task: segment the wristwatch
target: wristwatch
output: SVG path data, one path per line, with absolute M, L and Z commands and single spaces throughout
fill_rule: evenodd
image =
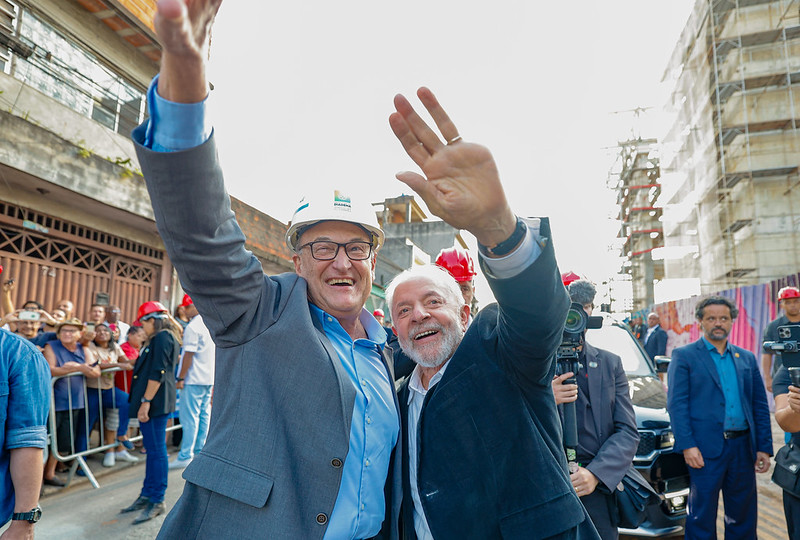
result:
M 141 398 L 141 403 L 151 403 L 152 401 L 152 399 L 148 399 L 144 397 Z
M 527 231 L 527 226 L 521 218 L 516 217 L 516 223 L 515 228 L 510 237 L 493 247 L 485 246 L 479 243 L 478 246 L 480 252 L 486 256 L 491 256 L 498 257 L 506 255 L 516 248 L 526 235 Z
M 28 512 L 17 513 L 13 513 L 11 520 L 26 521 L 32 524 L 36 523 L 40 520 L 42 513 L 41 508 L 37 505 L 35 508 Z

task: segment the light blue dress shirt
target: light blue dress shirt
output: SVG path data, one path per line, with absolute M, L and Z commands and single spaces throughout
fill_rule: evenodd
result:
M 724 354 L 720 355 L 716 347 L 703 337 L 702 339 L 713 360 L 719 376 L 725 400 L 725 410 L 724 431 L 741 431 L 749 428 L 743 411 L 738 379 L 730 346 L 727 342 Z
M 0 527 L 10 519 L 14 508 L 14 489 L 10 472 L 10 451 L 19 448 L 45 448 L 47 443 L 46 423 L 50 406 L 50 386 L 51 376 L 48 364 L 37 348 L 28 341 L 3 329 L 0 329 L 0 406 Z
M 386 332 L 367 311 L 363 309 L 360 319 L 370 339 L 353 340 L 343 329 L 337 319 L 312 305 L 312 312 L 322 323 L 324 331 L 337 352 L 339 359 L 356 391 L 350 434 L 349 450 L 344 462 L 339 494 L 329 520 L 324 538 L 328 540 L 370 538 L 378 533 L 385 516 L 384 486 L 386 481 L 392 451 L 398 439 L 399 419 L 394 402 L 394 386 L 382 361 L 381 353 L 386 341 Z M 166 152 L 185 150 L 203 144 L 210 136 L 212 131 L 206 120 L 206 100 L 193 104 L 172 103 L 160 97 L 156 92 L 158 76 L 148 90 L 149 121 L 146 127 L 145 146 L 155 151 Z M 313 391 L 313 382 L 309 386 L 309 391 Z
M 370 538 L 378 533 L 386 512 L 385 506 L 384 487 L 388 472 L 391 453 L 398 439 L 399 421 L 394 402 L 394 385 L 382 361 L 381 352 L 385 344 L 387 335 L 385 330 L 365 308 L 361 311 L 360 320 L 370 338 L 353 340 L 336 319 L 312 304 L 312 314 L 322 322 L 323 330 L 333 345 L 346 372 L 356 391 L 351 427 L 348 453 L 343 466 L 343 474 L 338 496 L 324 538 L 329 540 Z

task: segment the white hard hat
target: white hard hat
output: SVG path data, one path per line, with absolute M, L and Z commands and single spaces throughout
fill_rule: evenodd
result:
M 381 246 L 384 240 L 384 233 L 379 227 L 376 215 L 370 204 L 356 200 L 343 192 L 338 190 L 326 190 L 311 196 L 304 197 L 299 203 L 290 222 L 289 228 L 286 234 L 286 243 L 292 251 L 296 250 L 298 240 L 303 231 L 310 226 L 323 221 L 340 221 L 352 223 L 362 227 L 371 234 L 375 251 Z

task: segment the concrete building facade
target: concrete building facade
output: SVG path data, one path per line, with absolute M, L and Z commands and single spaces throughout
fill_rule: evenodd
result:
M 674 114 L 674 124 L 663 139 L 661 154 L 664 241 L 672 256 L 665 263 L 666 279 L 697 278 L 702 293 L 767 282 L 798 271 L 800 264 L 800 131 L 800 0 L 698 0 L 676 47 L 664 77 L 673 89 L 667 108 Z
M 153 298 L 173 306 L 181 291 L 154 224 L 151 206 L 129 134 L 131 129 L 146 118 L 145 91 L 157 71 L 160 52 L 151 26 L 156 0 L 0 0 L 0 263 L 5 269 L 2 279 L 16 278 L 16 287 L 11 296 L 17 304 L 34 298 L 50 309 L 63 297 L 75 301 L 77 316 L 85 317 L 88 306 L 98 299 L 121 305 L 124 320 L 132 320 L 139 303 Z M 249 248 L 260 258 L 268 274 L 291 270 L 290 255 L 282 241 L 286 226 L 236 199 L 231 204 L 246 234 Z

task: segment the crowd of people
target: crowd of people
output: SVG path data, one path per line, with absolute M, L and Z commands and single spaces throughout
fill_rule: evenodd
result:
M 118 461 L 139 462 L 132 439 L 141 431 L 142 442 L 138 451 L 146 455 L 147 471 L 143 493 L 152 500 L 164 495 L 168 469 L 185 467 L 202 447 L 205 440 L 210 412 L 214 367 L 214 346 L 189 296 L 185 295 L 173 318 L 160 302 L 143 303 L 132 325 L 120 320 L 120 308 L 114 305 L 92 304 L 84 321 L 74 315 L 73 301 L 63 299 L 49 312 L 37 301 L 27 300 L 20 309 L 15 308 L 11 295 L 16 283 L 10 278 L 3 285 L 2 328 L 6 333 L 30 344 L 49 367 L 45 402 L 54 412 L 54 438 L 58 455 L 49 453 L 43 467 L 41 480 L 44 485 L 63 487 L 66 481 L 56 473 L 67 470 L 66 461 L 72 456 L 105 447 L 102 466 L 113 467 Z M 181 455 L 171 464 L 167 465 L 166 424 L 176 418 L 177 388 L 184 389 Z M 136 506 L 124 510 L 141 509 L 145 511 L 136 520 L 145 521 L 154 517 L 153 509 Z M 189 338 L 184 349 L 180 346 L 183 336 Z M 49 431 L 51 423 L 42 421 L 41 426 Z M 52 401 L 50 397 L 50 378 L 52 382 Z

